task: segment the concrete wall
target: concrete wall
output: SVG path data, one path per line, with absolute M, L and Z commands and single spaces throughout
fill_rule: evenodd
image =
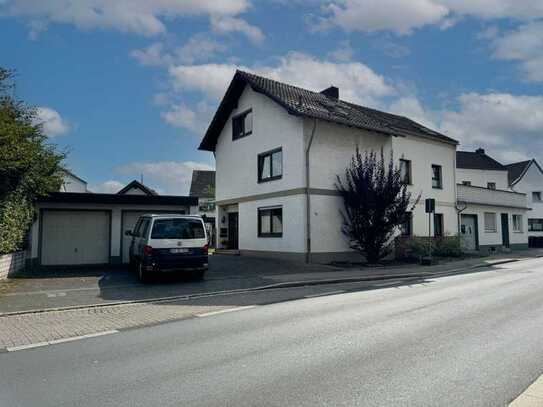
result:
M 508 171 L 491 171 L 483 170 L 461 169 L 457 169 L 456 172 L 457 182 L 461 184 L 464 181 L 470 181 L 473 186 L 475 186 L 487 188 L 487 184 L 490 182 L 494 182 L 497 189 L 509 189 L 508 178 Z
M 122 234 L 121 230 L 122 214 L 122 210 L 144 211 L 150 213 L 154 211 L 169 211 L 176 212 L 183 211 L 188 215 L 190 212 L 190 208 L 186 206 L 156 205 L 117 205 L 95 204 L 73 204 L 51 203 L 42 203 L 37 206 L 37 210 L 46 209 L 63 209 L 67 210 L 82 209 L 106 210 L 111 211 L 110 258 L 111 263 L 116 264 L 121 262 L 121 242 Z M 39 216 L 32 226 L 30 239 L 31 243 L 29 259 L 32 265 L 37 265 L 39 261 L 40 218 Z
M 0 255 L 0 280 L 15 276 L 19 272 L 24 270 L 27 253 L 28 252 L 22 251 L 19 252 L 11 253 L 10 254 Z
M 543 175 L 535 164 L 531 164 L 528 170 L 522 179 L 511 188 L 517 192 L 525 193 L 527 197 L 528 205 L 532 210 L 528 212 L 528 218 L 535 219 L 543 219 L 543 202 L 533 202 L 532 192 L 542 192 L 543 196 Z M 528 236 L 543 236 L 543 232 L 528 232 Z
M 303 140 L 302 136 L 303 126 L 302 119 L 288 114 L 284 109 L 270 99 L 253 91 L 250 87 L 246 87 L 238 102 L 238 106 L 232 113 L 232 117 L 251 108 L 253 113 L 253 131 L 251 135 L 234 141 L 232 139 L 232 123 L 231 118 L 227 121 L 217 142 L 216 151 L 216 200 L 234 199 L 251 195 L 291 189 L 302 187 L 304 182 L 303 161 Z M 270 182 L 258 183 L 257 164 L 257 155 L 282 146 L 283 156 L 283 174 L 282 179 Z

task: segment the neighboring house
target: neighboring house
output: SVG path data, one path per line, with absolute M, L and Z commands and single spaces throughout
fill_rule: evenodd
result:
M 528 203 L 532 210 L 528 213 L 528 236 L 543 237 L 543 170 L 535 159 L 506 165 L 508 171 L 510 187 L 517 192 L 525 193 L 527 197 Z
M 62 184 L 59 191 L 62 192 L 85 193 L 88 192 L 87 187 L 87 182 L 66 169 L 62 169 L 61 171 L 63 179 Z
M 160 196 L 153 190 L 137 181 L 133 181 L 116 194 L 111 194 L 76 192 L 60 192 L 51 194 L 47 197 L 39 199 L 36 205 L 39 215 L 32 226 L 30 240 L 30 266 L 81 266 L 111 264 L 112 265 L 129 263 L 128 253 L 131 237 L 125 234 L 127 230 L 132 230 L 139 216 L 150 213 L 170 213 L 189 214 L 198 203 L 197 198 L 182 196 Z
M 528 248 L 528 242 L 528 213 L 529 209 L 525 194 L 512 191 L 509 187 L 509 173 L 508 168 L 487 155 L 483 149 L 478 149 L 474 152 L 458 151 L 456 160 L 457 174 L 458 207 L 460 220 L 460 235 L 466 250 L 477 250 L 488 252 L 512 248 Z
M 189 196 L 198 198 L 198 205 L 197 210 L 190 212 L 200 215 L 204 220 L 208 233 L 211 238 L 211 245 L 215 246 L 216 242 L 215 233 L 215 171 L 209 170 L 193 170 Z
M 358 145 L 361 150 L 384 151 L 386 158 L 393 151 L 414 196 L 421 194 L 421 200 L 412 215 L 412 221 L 401 229 L 407 235 L 428 235 L 428 216 L 424 212 L 424 198 L 435 198 L 437 202 L 436 215 L 431 222 L 431 233 L 436 235 L 457 234 L 455 161 L 456 141 L 404 117 L 375 110 L 339 100 L 339 89 L 332 87 L 318 93 L 241 71 L 237 71 L 198 149 L 214 152 L 216 160 L 216 191 L 218 247 L 236 249 L 249 254 L 279 255 L 318 262 L 354 257 L 347 240 L 341 231 L 342 221 L 340 211 L 344 205 L 335 187 L 336 175 L 342 176 Z
M 142 183 L 136 180 L 133 180 L 123 188 L 116 193 L 123 195 L 146 195 L 150 196 L 154 195 L 158 195 L 158 193 L 152 189 L 146 186 Z

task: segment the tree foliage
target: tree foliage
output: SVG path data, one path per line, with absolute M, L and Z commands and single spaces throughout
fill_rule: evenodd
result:
M 58 191 L 62 181 L 60 170 L 65 154 L 57 151 L 54 145 L 49 144 L 37 117 L 36 110 L 10 96 L 14 86 L 12 81 L 14 72 L 0 67 L 0 254 L 20 249 L 32 221 L 33 213 L 33 203 L 39 196 L 44 196 L 53 191 Z
M 415 199 L 411 201 L 411 195 L 402 179 L 400 168 L 395 166 L 392 151 L 390 159 L 387 164 L 382 149 L 379 156 L 373 150 L 362 154 L 358 147 L 349 165 L 345 171 L 344 178 L 337 176 L 336 188 L 343 199 L 344 208 L 340 211 L 343 219 L 342 231 L 349 239 L 351 247 L 364 255 L 368 263 L 376 263 L 391 252 L 391 247 L 390 243 L 398 227 L 408 221 L 411 212 L 420 199 L 420 195 Z

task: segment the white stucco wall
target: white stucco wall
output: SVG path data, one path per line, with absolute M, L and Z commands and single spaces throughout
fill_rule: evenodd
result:
M 133 187 L 123 193 L 123 195 L 147 195 L 146 193 L 139 188 L 135 187 Z
M 464 181 L 470 181 L 473 186 L 475 186 L 487 188 L 488 182 L 494 182 L 497 189 L 508 189 L 508 171 L 492 171 L 484 170 L 462 169 L 456 169 L 457 177 L 457 181 L 460 185 Z
M 183 206 L 161 205 L 131 205 L 127 204 L 119 205 L 93 204 L 72 204 L 48 203 L 46 204 L 38 204 L 36 209 L 65 209 L 69 210 L 82 209 L 105 210 L 111 210 L 111 238 L 110 242 L 111 246 L 111 257 L 121 256 L 121 232 L 122 210 L 144 211 L 150 213 L 154 211 L 184 211 L 189 215 L 189 207 Z M 39 217 L 33 224 L 31 231 L 30 242 L 31 240 L 30 257 L 33 259 L 38 258 L 39 236 L 40 232 L 39 227 Z
M 533 199 L 532 192 L 543 192 L 543 175 L 535 164 L 531 164 L 528 170 L 522 179 L 511 188 L 515 191 L 525 193 L 527 196 L 528 205 L 532 210 L 528 212 L 528 218 L 537 219 L 543 219 L 543 202 L 534 202 Z M 543 232 L 527 232 L 531 236 L 543 236 Z
M 232 139 L 232 123 L 231 118 L 227 121 L 217 142 L 216 149 L 216 201 L 302 187 L 304 179 L 303 164 L 303 124 L 302 119 L 288 114 L 284 109 L 267 97 L 255 92 L 247 85 L 238 102 L 238 106 L 232 113 L 231 117 L 252 108 L 253 120 L 253 131 L 251 135 L 234 141 Z M 271 182 L 258 183 L 257 164 L 258 154 L 274 149 L 282 146 L 283 162 L 283 174 L 282 179 Z
M 77 178 L 66 172 L 63 172 L 63 182 L 60 189 L 60 192 L 65 192 L 86 193 L 87 191 L 87 183 L 82 181 Z
M 528 244 L 527 223 L 527 217 L 528 211 L 482 205 L 469 205 L 467 209 L 462 212 L 462 215 L 477 215 L 479 236 L 479 246 L 487 246 L 491 245 L 498 246 L 502 246 L 502 236 L 501 213 L 507 213 L 509 220 L 510 244 Z M 496 232 L 485 232 L 484 217 L 485 212 L 495 213 L 496 217 L 497 227 Z M 522 232 L 513 232 L 512 214 L 518 215 L 522 215 L 522 219 L 523 223 Z

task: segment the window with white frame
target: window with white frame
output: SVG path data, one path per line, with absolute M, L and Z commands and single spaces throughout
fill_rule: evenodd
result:
M 543 219 L 539 218 L 531 218 L 533 219 L 528 219 L 528 231 L 531 232 L 543 232 Z
M 532 193 L 532 201 L 535 202 L 542 202 L 542 193 L 539 191 L 535 191 L 533 192 Z
M 522 222 L 522 215 L 514 214 L 512 216 L 513 232 L 521 233 L 523 231 Z
M 496 213 L 485 212 L 484 215 L 484 224 L 485 232 L 490 233 L 498 232 L 497 231 L 497 226 Z
M 432 165 L 432 188 L 437 189 L 441 189 L 443 188 L 442 181 L 442 167 L 439 165 Z
M 495 190 L 496 188 L 496 183 L 494 182 L 488 182 L 487 184 L 487 188 L 490 189 Z

